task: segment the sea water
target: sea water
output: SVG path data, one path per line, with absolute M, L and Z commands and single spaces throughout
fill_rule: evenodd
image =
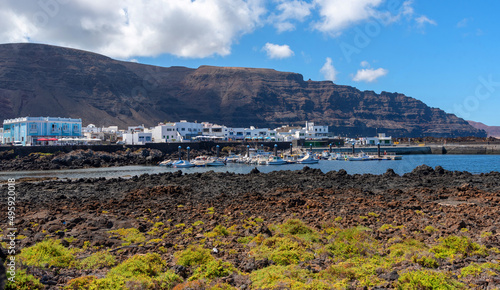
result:
M 8 178 L 39 177 L 76 178 L 94 178 L 98 177 L 113 178 L 117 177 L 128 178 L 137 175 L 146 174 L 156 174 L 164 172 L 175 172 L 180 170 L 184 173 L 191 173 L 211 171 L 220 172 L 249 173 L 253 168 L 257 168 L 261 172 L 265 173 L 278 170 L 300 170 L 306 166 L 313 168 L 318 168 L 325 173 L 334 170 L 344 169 L 350 174 L 384 174 L 388 169 L 392 169 L 399 175 L 412 171 L 417 166 L 424 164 L 434 168 L 440 166 L 449 171 L 467 171 L 474 174 L 485 173 L 492 171 L 496 171 L 500 172 L 500 155 L 404 155 L 402 160 L 364 161 L 335 161 L 321 160 L 318 164 L 262 165 L 252 165 L 228 163 L 228 166 L 216 167 L 199 167 L 178 169 L 156 166 L 125 166 L 115 167 L 62 170 L 0 172 L 0 180 L 7 180 Z

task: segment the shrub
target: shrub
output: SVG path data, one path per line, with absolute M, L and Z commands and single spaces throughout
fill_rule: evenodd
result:
M 130 228 L 126 229 L 119 229 L 110 231 L 108 232 L 114 235 L 111 237 L 117 237 L 121 239 L 121 240 L 125 242 L 123 245 L 129 245 L 132 243 L 141 243 L 145 241 L 145 237 L 143 233 L 141 233 L 138 229 L 134 228 Z
M 7 281 L 6 285 L 5 286 L 5 290 L 40 290 L 45 289 L 45 286 L 36 278 L 32 275 L 26 273 L 26 270 L 18 270 L 15 277 L 15 282 Z
M 492 276 L 496 276 L 498 274 L 494 271 L 500 272 L 500 264 L 496 263 L 487 262 L 487 263 L 480 264 L 472 263 L 469 265 L 461 269 L 461 273 L 460 277 L 464 277 L 471 276 L 476 277 L 483 273 L 483 272 L 488 271 L 488 274 Z
M 239 288 L 236 288 L 226 283 L 217 283 L 217 284 L 209 288 L 209 290 L 236 290 Z
M 401 274 L 397 282 L 398 289 L 457 289 L 464 288 L 463 284 L 451 278 L 451 275 L 448 273 L 439 272 L 428 270 L 422 270 L 416 271 L 408 272 Z
M 206 249 L 198 245 L 194 245 L 189 247 L 185 250 L 177 252 L 174 255 L 177 261 L 176 264 L 184 266 L 195 266 L 205 264 L 215 259 L 210 255 L 210 250 Z
M 467 257 L 473 255 L 487 256 L 487 252 L 486 248 L 470 241 L 468 237 L 448 236 L 449 237 L 439 239 L 440 243 L 429 250 L 435 253 L 437 258 L 449 258 L 454 259 L 458 255 L 463 257 Z
M 210 280 L 219 277 L 224 277 L 229 275 L 236 270 L 233 265 L 229 262 L 224 262 L 218 258 L 217 260 L 213 260 L 205 264 L 203 264 L 196 268 L 193 274 L 189 279 L 191 281 L 195 280 L 204 279 Z
M 437 262 L 432 256 L 428 255 L 415 255 L 412 257 L 412 261 L 424 267 L 429 268 L 436 268 L 439 266 Z
M 296 236 L 308 241 L 312 241 L 314 242 L 319 240 L 319 236 L 317 232 L 311 228 L 307 226 L 304 222 L 298 219 L 291 219 L 289 220 L 288 220 L 280 226 L 279 227 L 281 230 L 283 234 Z
M 149 253 L 145 255 L 136 255 L 131 257 L 108 272 L 105 278 L 92 281 L 88 289 L 169 289 L 176 283 L 182 279 L 171 271 L 167 270 L 164 274 L 166 264 L 157 253 Z
M 24 262 L 26 265 L 31 266 L 43 267 L 45 266 L 66 267 L 75 266 L 75 258 L 74 253 L 79 251 L 76 249 L 69 249 L 60 244 L 60 240 L 45 240 L 34 245 L 30 247 L 22 249 L 19 255 L 20 260 Z
M 166 264 L 157 253 L 149 253 L 145 255 L 136 255 L 131 257 L 122 263 L 117 266 L 113 268 L 109 271 L 107 276 L 119 276 L 127 278 L 137 276 L 137 275 L 156 276 L 163 272 L 163 270 Z
M 390 256 L 393 258 L 403 257 L 404 258 L 408 258 L 408 259 L 413 256 L 417 253 L 423 252 L 427 250 L 427 248 L 424 243 L 414 239 L 407 239 L 402 242 L 394 244 L 389 247 L 390 252 Z
M 229 232 L 226 227 L 225 227 L 221 225 L 218 225 L 210 232 L 205 233 L 204 236 L 211 238 L 219 236 L 228 236 L 229 234 Z
M 346 259 L 359 256 L 367 256 L 375 253 L 377 249 L 377 244 L 376 240 L 371 237 L 367 232 L 368 228 L 360 227 L 356 227 L 339 231 L 335 235 L 333 243 L 328 244 L 326 248 L 330 253 L 336 257 L 340 257 Z
M 249 254 L 257 259 L 262 259 L 266 258 L 273 261 L 279 265 L 285 265 L 296 264 L 300 261 L 305 261 L 313 259 L 314 257 L 312 253 L 307 251 L 307 247 L 299 240 L 293 239 L 293 237 L 281 237 L 275 236 L 264 240 L 262 242 L 259 246 L 252 249 Z
M 169 270 L 164 273 L 160 274 L 156 279 L 159 289 L 171 289 L 176 285 L 183 282 L 183 279 L 178 275 L 174 272 L 170 270 Z
M 304 289 L 305 284 L 312 276 L 310 272 L 295 265 L 283 266 L 273 265 L 268 267 L 258 270 L 252 272 L 250 276 L 252 283 L 252 287 L 258 289 L 270 289 L 282 287 L 282 288 L 299 289 Z
M 72 290 L 76 290 L 89 289 L 94 281 L 97 280 L 96 276 L 85 276 L 81 277 L 75 278 L 69 281 L 68 280 L 67 286 L 64 287 L 64 289 Z
M 96 269 L 114 266 L 116 262 L 115 258 L 113 255 L 106 251 L 101 251 L 95 253 L 88 257 L 84 259 L 80 262 L 80 267 L 84 269 Z

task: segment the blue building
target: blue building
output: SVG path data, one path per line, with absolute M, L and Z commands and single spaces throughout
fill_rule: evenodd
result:
M 82 137 L 82 123 L 81 119 L 62 118 L 54 117 L 22 117 L 24 118 L 19 118 L 4 120 L 3 125 L 3 139 L 4 143 L 11 143 L 15 141 L 20 141 L 24 145 L 36 145 L 43 144 L 49 139 L 55 140 L 65 137 Z

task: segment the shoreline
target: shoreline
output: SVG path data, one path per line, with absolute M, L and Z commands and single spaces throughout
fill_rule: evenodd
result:
M 81 145 L 27 146 L 0 146 L 0 154 L 3 152 L 10 152 L 21 157 L 36 153 L 54 154 L 59 152 L 66 153 L 77 150 L 89 150 L 111 153 L 128 150 L 136 151 L 141 149 L 158 150 L 164 154 L 176 154 L 180 145 L 183 151 L 189 146 L 193 150 L 215 153 L 215 146 L 219 145 L 222 150 L 224 147 L 233 148 L 240 148 L 239 151 L 245 151 L 247 143 L 235 142 L 195 142 L 193 143 L 150 143 L 143 145 Z M 405 155 L 420 154 L 457 154 L 480 155 L 485 154 L 500 155 L 500 144 L 459 144 L 455 143 L 445 144 L 405 144 L 386 146 L 380 146 L 382 152 Z M 253 148 L 263 145 L 272 151 L 274 144 L 278 145 L 278 150 L 287 151 L 290 147 L 290 142 L 261 142 L 259 143 L 248 143 Z M 358 153 L 362 151 L 369 153 L 377 153 L 377 146 L 355 146 L 355 152 Z M 340 148 L 332 147 L 332 152 L 352 152 L 352 146 L 345 146 Z M 328 147 L 313 147 L 313 152 L 319 152 L 330 149 Z M 301 147 L 302 149 L 309 150 L 309 147 Z

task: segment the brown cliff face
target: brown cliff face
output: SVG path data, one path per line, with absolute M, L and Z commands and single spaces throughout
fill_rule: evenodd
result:
M 474 128 L 462 119 L 438 109 L 429 107 L 420 101 L 396 93 L 360 91 L 353 87 L 336 85 L 331 82 L 304 81 L 302 75 L 268 69 L 217 67 L 203 66 L 197 69 L 178 67 L 164 68 L 114 60 L 101 55 L 73 49 L 35 44 L 0 44 L 0 119 L 4 119 L 22 116 L 69 116 L 83 119 L 84 124 L 127 126 L 141 124 L 151 126 L 161 121 L 176 121 L 181 119 L 213 122 L 235 127 L 247 127 L 251 125 L 262 127 L 272 127 L 287 124 L 302 124 L 306 121 L 313 121 L 330 126 L 332 132 L 344 135 L 373 135 L 376 130 L 395 136 L 486 136 L 485 132 Z
M 467 121 L 470 125 L 477 129 L 486 131 L 488 137 L 500 138 L 500 126 L 489 126 L 484 124 L 480 122 L 471 121 Z

